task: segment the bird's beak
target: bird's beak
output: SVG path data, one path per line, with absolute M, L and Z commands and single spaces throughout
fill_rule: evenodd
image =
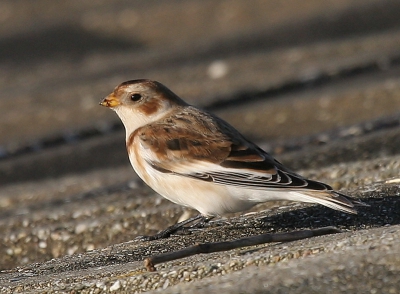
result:
M 107 107 L 115 107 L 121 104 L 118 98 L 112 93 L 103 99 L 100 103 L 100 105 Z

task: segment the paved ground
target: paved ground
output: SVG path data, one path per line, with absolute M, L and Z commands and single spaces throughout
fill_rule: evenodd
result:
M 396 293 L 400 287 L 399 237 L 400 233 L 400 78 L 400 1 L 357 0 L 327 1 L 173 1 L 69 1 L 61 3 L 50 1 L 4 1 L 0 3 L 0 224 L 0 291 L 6 293 L 104 293 L 129 293 L 147 291 L 161 291 L 169 293 L 261 293 L 266 291 L 282 293 Z M 371 207 L 361 207 L 357 216 L 350 216 L 321 207 L 288 203 L 270 203 L 257 206 L 247 215 L 227 215 L 230 221 L 210 225 L 189 235 L 177 235 L 165 240 L 146 242 L 131 241 L 138 235 L 153 233 L 177 221 L 183 213 L 193 213 L 164 200 L 142 184 L 129 165 L 124 147 L 124 131 L 115 114 L 97 104 L 121 81 L 136 78 L 149 78 L 161 81 L 191 103 L 207 108 L 224 118 L 283 162 L 303 175 L 324 181 L 366 202 Z M 156 273 L 145 271 L 143 260 L 149 255 L 176 250 L 198 243 L 229 240 L 269 232 L 283 232 L 326 226 L 337 226 L 343 233 L 286 243 L 279 243 L 191 257 L 158 265 Z

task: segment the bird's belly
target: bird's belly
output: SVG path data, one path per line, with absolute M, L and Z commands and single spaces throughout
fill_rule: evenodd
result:
M 232 191 L 228 186 L 216 184 L 212 182 L 204 181 L 170 173 L 164 173 L 156 170 L 147 163 L 143 157 L 135 156 L 130 156 L 131 163 L 135 171 L 142 180 L 156 192 L 165 198 L 177 204 L 195 209 L 205 216 L 220 215 L 225 213 L 245 211 L 259 202 L 250 201 L 246 195 L 246 191 L 242 190 L 238 194 L 238 190 Z

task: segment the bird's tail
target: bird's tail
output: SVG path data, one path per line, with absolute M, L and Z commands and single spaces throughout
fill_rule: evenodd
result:
M 353 214 L 358 214 L 354 206 L 369 206 L 362 202 L 352 198 L 346 195 L 336 191 L 331 190 L 329 191 L 294 191 L 288 192 L 292 195 L 292 199 L 296 201 L 315 203 L 317 203 L 333 209 Z

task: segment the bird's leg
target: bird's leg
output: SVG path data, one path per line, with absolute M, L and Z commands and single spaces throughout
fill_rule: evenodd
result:
M 190 226 L 189 228 L 203 228 L 205 224 L 209 223 L 214 217 L 215 216 L 202 216 L 199 220 Z
M 178 230 L 180 231 L 175 233 L 180 234 L 189 234 L 193 232 L 194 231 L 198 231 L 204 228 L 206 224 L 210 222 L 210 220 L 214 218 L 214 216 L 202 216 L 200 219 L 193 224 L 187 227 L 182 227 Z
M 145 241 L 149 241 L 166 238 L 175 233 L 179 230 L 184 229 L 184 226 L 190 223 L 197 221 L 197 222 L 193 224 L 190 228 L 197 226 L 199 224 L 203 224 L 207 222 L 211 219 L 210 217 L 206 217 L 200 214 L 198 215 L 190 218 L 175 224 L 151 236 L 139 236 L 134 239 L 136 240 Z

